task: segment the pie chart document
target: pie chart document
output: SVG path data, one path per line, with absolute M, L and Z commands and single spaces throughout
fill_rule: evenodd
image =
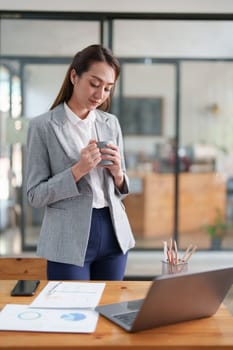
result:
M 39 308 L 33 309 L 26 305 L 14 304 L 7 304 L 0 313 L 0 330 L 15 331 L 23 331 L 46 332 L 82 333 L 91 333 L 95 331 L 98 319 L 98 313 L 91 309 L 46 309 L 48 308 L 43 309 Z

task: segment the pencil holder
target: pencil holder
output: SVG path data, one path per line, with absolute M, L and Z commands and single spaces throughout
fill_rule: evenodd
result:
M 163 275 L 168 274 L 174 274 L 186 272 L 188 271 L 188 262 L 179 261 L 177 264 L 173 263 L 169 263 L 168 261 L 161 261 L 162 265 L 162 273 Z

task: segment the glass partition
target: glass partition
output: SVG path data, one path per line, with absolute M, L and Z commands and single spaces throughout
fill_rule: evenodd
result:
M 126 163 L 131 182 L 131 194 L 124 201 L 131 225 L 137 241 L 137 245 L 142 248 L 160 247 L 162 239 L 173 236 L 174 198 L 174 160 L 172 156 L 175 131 L 175 106 L 176 66 L 171 64 L 154 63 L 145 59 L 143 63 L 124 63 L 124 59 L 122 59 L 121 89 L 117 98 L 118 104 L 118 110 L 116 109 L 114 100 L 113 111 L 118 116 L 123 130 L 125 149 Z M 162 198 L 167 191 L 169 192 L 166 202 Z
M 199 247 L 209 249 L 232 249 L 233 245 L 232 187 L 233 171 L 233 140 L 232 135 L 233 121 L 232 117 L 233 99 L 233 89 L 232 85 L 233 73 L 233 62 L 220 60 L 214 61 L 186 61 L 181 63 L 181 88 L 180 92 L 181 100 L 181 124 L 180 150 L 186 158 L 189 164 L 189 173 L 190 179 L 181 176 L 180 195 L 180 231 L 180 241 L 184 244 L 194 236 Z
M 1 187 L 0 226 L 0 254 L 8 254 L 8 245 L 5 240 L 1 241 L 2 235 L 7 235 L 10 241 L 15 241 L 16 245 L 12 247 L 14 254 L 23 250 L 35 250 L 43 214 L 43 209 L 34 209 L 29 206 L 26 198 L 25 183 L 26 136 L 29 119 L 47 111 L 50 107 L 59 90 L 72 57 L 77 51 L 90 44 L 100 42 L 100 21 L 35 20 L 13 19 L 1 19 L 0 84 L 0 118 L 1 143 L 0 148 L 0 183 Z
M 233 32 L 233 23 L 230 21 L 191 21 L 187 20 L 183 21 L 177 20 L 114 20 L 114 35 L 113 40 L 114 46 L 114 50 L 119 57 L 129 57 L 184 58 L 227 58 L 232 58 L 232 52 L 231 35 Z
M 232 166 L 231 161 L 232 145 L 231 128 L 232 120 L 231 116 L 233 91 L 232 82 L 233 67 L 231 37 L 233 25 L 230 21 L 209 21 L 115 20 L 114 26 L 113 48 L 122 61 L 131 62 L 130 67 L 123 63 L 121 90 L 122 98 L 119 118 L 123 127 L 127 120 L 128 124 L 125 128 L 125 146 L 134 194 L 126 199 L 126 206 L 136 237 L 138 249 L 146 247 L 151 249 L 162 248 L 162 241 L 175 237 L 183 250 L 190 244 L 198 244 L 198 249 L 232 249 L 233 243 L 232 218 Z M 156 100 L 162 113 L 162 121 L 157 119 L 158 107 Z M 151 124 L 150 114 L 154 114 L 154 123 Z M 134 175 L 140 171 L 140 181 Z M 216 241 L 220 241 L 220 245 L 216 246 Z M 142 135 L 142 130 L 148 130 Z
M 232 159 L 233 143 L 231 133 L 232 128 L 233 90 L 232 84 L 233 72 L 232 38 L 233 26 L 232 21 L 178 20 L 115 19 L 113 15 L 101 34 L 101 20 L 68 20 L 64 20 L 32 19 L 1 19 L 0 90 L 0 237 L 7 233 L 12 238 L 21 241 L 22 250 L 35 249 L 44 210 L 33 209 L 28 206 L 25 194 L 25 143 L 29 119 L 48 110 L 59 89 L 71 57 L 81 48 L 106 38 L 121 63 L 122 69 L 111 111 L 117 115 L 123 130 L 127 168 L 131 182 L 131 194 L 125 201 L 126 208 L 137 242 L 136 249 L 162 249 L 162 240 L 176 238 L 180 248 L 185 249 L 189 243 L 198 244 L 198 249 L 233 249 L 233 180 Z M 0 254 L 7 254 L 8 247 L 0 244 Z

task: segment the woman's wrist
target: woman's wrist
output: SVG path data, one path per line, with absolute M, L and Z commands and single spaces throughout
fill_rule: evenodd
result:
M 78 181 L 79 181 L 81 177 L 83 177 L 84 174 L 82 174 L 79 168 L 78 163 L 76 164 L 71 167 L 71 171 L 74 179 L 76 183 Z
M 124 176 L 123 172 L 121 172 L 115 176 L 114 177 L 114 182 L 116 186 L 120 191 L 122 187 L 123 189 L 124 181 Z

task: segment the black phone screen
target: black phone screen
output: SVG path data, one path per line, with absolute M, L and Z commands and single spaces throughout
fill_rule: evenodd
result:
M 40 282 L 39 280 L 19 280 L 14 287 L 11 292 L 11 295 L 14 296 L 31 296 L 35 294 L 36 289 Z

